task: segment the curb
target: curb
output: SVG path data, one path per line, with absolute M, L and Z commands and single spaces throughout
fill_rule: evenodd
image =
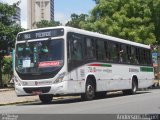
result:
M 5 88 L 3 89 L 4 88 L 0 89 L 0 93 L 1 92 L 11 91 L 15 89 L 13 88 Z
M 15 105 L 26 103 L 35 102 L 38 100 L 34 100 L 32 101 L 26 101 L 18 102 L 8 103 L 0 104 L 0 106 Z
M 15 101 L 16 102 L 6 103 L 0 103 L 0 106 L 15 105 L 22 104 L 32 103 L 30 102 L 42 102 L 38 99 L 34 99 L 36 100 L 29 100 L 17 102 Z M 78 97 L 77 97 L 73 96 L 75 97 L 70 96 L 66 96 L 64 97 L 54 97 L 53 100 L 62 100 L 68 98 L 68 99 L 71 98 L 80 98 Z

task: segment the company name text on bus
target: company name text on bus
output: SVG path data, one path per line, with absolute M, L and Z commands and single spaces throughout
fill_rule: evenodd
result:
M 53 29 L 41 30 L 28 32 L 24 33 L 20 33 L 17 38 L 17 41 L 27 40 L 38 39 L 52 37 L 57 37 L 65 35 L 64 34 L 64 30 L 59 28 L 57 29 Z

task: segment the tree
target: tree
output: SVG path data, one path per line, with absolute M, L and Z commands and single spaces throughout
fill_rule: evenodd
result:
M 77 28 L 82 28 L 80 26 L 80 22 L 85 22 L 88 16 L 87 14 L 82 14 L 78 15 L 74 13 L 72 14 L 71 15 L 71 20 L 66 23 L 66 26 L 69 26 Z
M 15 24 L 14 23 L 11 18 L 13 18 L 11 17 L 15 14 L 16 10 L 16 6 L 20 3 L 18 2 L 14 4 L 10 6 L 11 5 L 0 3 L 0 85 L 3 86 L 2 83 L 2 68 L 3 64 L 2 66 L 4 56 L 7 54 L 8 50 L 14 47 L 14 43 L 16 38 L 17 33 L 23 30 L 21 27 Z
M 160 20 L 159 14 L 160 14 L 159 2 L 151 0 L 100 0 L 94 0 L 96 3 L 96 5 L 91 12 L 91 14 L 88 19 L 88 20 L 84 22 L 80 22 L 80 26 L 81 28 L 101 33 L 113 36 L 118 37 L 132 41 L 133 41 L 146 44 L 154 44 L 156 41 L 157 35 L 160 34 L 159 32 L 157 32 L 159 26 Z M 156 16 L 153 14 L 158 14 L 158 17 L 154 17 Z M 156 20 L 154 19 L 157 18 Z
M 93 0 L 97 5 L 99 2 L 99 0 Z
M 155 33 L 154 31 L 156 38 L 157 44 L 160 45 L 160 6 L 159 8 L 160 4 L 160 0 L 152 0 L 154 1 L 151 0 L 150 2 L 150 6 L 152 13 L 152 21 L 154 22 L 155 28 Z
M 62 24 L 58 21 L 52 21 L 42 20 L 38 22 L 35 22 L 34 25 L 38 28 L 51 27 L 56 26 L 60 26 Z

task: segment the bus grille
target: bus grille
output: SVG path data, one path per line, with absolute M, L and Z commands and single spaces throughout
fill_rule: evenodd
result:
M 26 93 L 33 93 L 35 91 L 39 91 L 43 93 L 48 93 L 50 91 L 51 87 L 39 87 L 35 88 L 23 88 Z

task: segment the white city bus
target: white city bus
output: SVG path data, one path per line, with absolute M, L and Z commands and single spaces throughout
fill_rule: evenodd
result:
M 125 40 L 93 32 L 78 29 L 70 27 L 64 27 L 61 26 L 57 27 L 51 27 L 25 31 L 18 34 L 15 46 L 15 65 L 14 69 L 15 83 L 15 90 L 18 96 L 39 95 L 40 100 L 45 103 L 46 102 L 51 102 L 53 97 L 57 95 L 75 95 L 81 95 L 82 98 L 86 100 L 90 100 L 97 97 L 105 96 L 107 91 L 111 91 L 122 90 L 126 94 L 135 94 L 138 88 L 147 88 L 153 84 L 154 76 L 154 71 L 152 66 L 151 51 L 149 46 Z

